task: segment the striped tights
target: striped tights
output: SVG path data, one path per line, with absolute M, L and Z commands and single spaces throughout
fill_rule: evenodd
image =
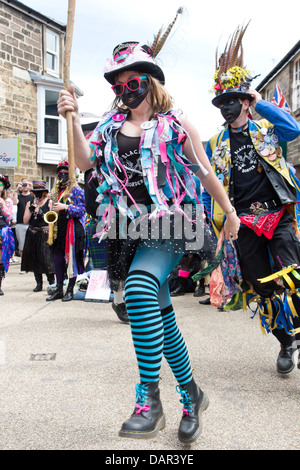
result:
M 162 358 L 164 356 L 172 370 L 175 377 L 180 385 L 184 385 L 192 380 L 192 373 L 188 352 L 183 338 L 177 325 L 167 286 L 167 276 L 174 266 L 168 268 L 162 259 L 160 260 L 163 267 L 158 270 L 154 268 L 150 273 L 151 257 L 148 257 L 148 263 L 141 266 L 147 266 L 147 271 L 142 269 L 132 269 L 127 278 L 125 286 L 125 297 L 127 309 L 130 320 L 133 342 L 137 359 L 141 383 L 155 382 L 159 380 Z M 167 292 L 162 302 L 160 290 Z M 138 267 L 142 264 L 133 262 L 132 268 Z M 165 261 L 169 258 L 164 254 Z M 161 280 L 164 285 L 161 290 Z M 154 275 L 153 271 L 159 276 Z

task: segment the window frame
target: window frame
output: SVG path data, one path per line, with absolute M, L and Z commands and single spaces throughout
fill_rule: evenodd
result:
M 60 73 L 60 35 L 51 29 L 50 28 L 46 28 L 45 41 L 45 67 L 47 74 L 48 74 L 55 77 L 59 77 Z M 48 45 L 48 34 L 52 34 L 55 38 L 56 44 L 56 50 L 52 50 Z M 49 54 L 53 57 L 54 63 L 54 68 L 48 68 L 48 65 L 47 56 Z
M 37 90 L 38 110 L 38 121 L 39 125 L 38 134 L 38 143 L 39 147 L 61 149 L 63 149 L 65 143 L 63 137 L 63 125 L 64 119 L 59 114 L 58 116 L 46 114 L 45 103 L 46 105 L 46 91 L 53 91 L 59 94 L 60 88 L 56 87 L 52 87 L 48 85 L 39 85 Z M 52 119 L 58 121 L 58 143 L 45 143 L 45 119 Z
M 36 83 L 37 87 L 37 112 L 38 110 L 37 118 L 37 163 L 56 164 L 63 158 L 67 151 L 67 132 L 65 119 L 61 116 L 47 115 L 45 107 L 46 90 L 58 92 L 63 88 L 58 84 L 42 83 L 40 82 Z M 57 119 L 58 123 L 58 144 L 45 142 L 45 121 L 46 117 Z
M 292 93 L 292 111 L 297 111 L 300 107 L 300 56 L 298 59 L 294 61 L 293 68 L 293 74 Z

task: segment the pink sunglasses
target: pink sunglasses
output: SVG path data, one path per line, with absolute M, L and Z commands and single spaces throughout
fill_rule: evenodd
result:
M 111 87 L 117 97 L 118 96 L 124 95 L 123 94 L 125 90 L 125 86 L 129 91 L 136 91 L 140 88 L 141 84 L 141 81 L 147 79 L 147 76 L 139 76 L 141 77 L 136 77 L 131 79 L 124 83 L 120 83 L 116 84 Z

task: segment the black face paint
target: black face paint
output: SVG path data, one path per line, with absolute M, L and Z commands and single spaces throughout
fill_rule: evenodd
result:
M 58 175 L 60 183 L 62 184 L 66 184 L 69 180 L 69 174 L 67 173 L 59 173 Z
M 37 199 L 39 199 L 43 197 L 44 191 L 35 191 L 34 194 Z
M 125 89 L 122 98 L 124 105 L 131 109 L 136 109 L 143 101 L 146 97 L 149 91 L 148 84 L 146 81 L 142 81 L 139 89 L 135 91 L 131 91 L 126 88 Z
M 221 106 L 221 113 L 223 117 L 226 121 L 229 124 L 233 123 L 239 116 L 241 112 L 242 108 L 242 104 L 240 103 L 238 98 L 229 98 L 225 100 L 224 100 Z

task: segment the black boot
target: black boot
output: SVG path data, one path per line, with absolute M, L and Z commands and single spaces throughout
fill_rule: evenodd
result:
M 203 277 L 200 281 L 199 285 L 195 292 L 194 292 L 193 296 L 198 297 L 204 296 L 205 294 L 205 280 Z
M 73 292 L 74 288 L 73 286 L 68 286 L 68 287 L 65 294 L 62 299 L 63 302 L 65 302 L 73 300 L 74 296 Z
M 177 285 L 170 293 L 171 296 L 178 296 L 183 295 L 185 294 L 187 290 L 188 280 L 187 278 L 179 277 L 178 276 L 178 281 Z
M 50 297 L 46 298 L 46 301 L 53 301 L 58 299 L 62 299 L 63 297 L 63 284 L 58 284 L 54 292 Z
M 145 384 L 136 384 L 136 403 L 133 414 L 131 416 L 122 426 L 121 430 L 119 432 L 119 437 L 138 438 L 136 439 L 150 438 L 154 437 L 158 434 L 159 430 L 164 429 L 165 425 L 165 417 L 160 399 L 160 394 L 157 382 L 152 382 Z
M 113 301 L 112 306 L 113 310 L 115 311 L 118 317 L 121 321 L 125 323 L 129 323 L 129 317 L 127 312 L 126 305 L 124 302 L 120 304 L 115 304 Z
M 42 274 L 40 274 L 34 273 L 35 279 L 37 284 L 36 285 L 36 286 L 33 290 L 33 292 L 38 292 L 42 291 L 43 284 L 42 279 Z
M 293 356 L 296 350 L 292 345 L 281 345 L 281 347 L 277 360 L 277 372 L 281 374 L 287 374 L 291 372 L 294 368 L 295 367 L 295 363 L 293 359 Z
M 3 296 L 4 294 L 1 288 L 2 282 L 2 277 L 0 277 L 0 296 Z
M 283 328 L 279 329 L 279 328 L 272 329 L 272 333 L 280 343 L 281 347 L 277 360 L 276 366 L 277 368 L 277 372 L 284 375 L 289 373 L 294 369 L 295 365 L 293 360 L 293 356 L 295 352 L 294 341 L 295 338 L 287 333 Z
M 210 299 L 209 297 L 204 300 L 200 300 L 199 303 L 200 304 L 205 305 L 209 305 L 211 304 Z
M 182 418 L 179 426 L 178 437 L 181 442 L 188 443 L 194 442 L 200 435 L 202 430 L 201 415 L 207 409 L 209 404 L 209 400 L 207 396 L 192 379 L 189 383 L 183 386 L 177 386 L 177 391 L 181 394 L 181 398 L 180 402 L 184 405 Z

